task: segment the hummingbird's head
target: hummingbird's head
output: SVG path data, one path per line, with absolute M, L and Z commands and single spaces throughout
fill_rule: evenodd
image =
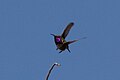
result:
M 61 42 L 61 36 L 52 34 L 50 35 L 54 36 L 55 42 Z
M 55 38 L 56 42 L 61 42 L 61 36 L 56 36 Z

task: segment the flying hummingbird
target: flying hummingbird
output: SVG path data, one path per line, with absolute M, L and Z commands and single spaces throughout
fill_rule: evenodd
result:
M 50 34 L 54 36 L 54 40 L 57 47 L 56 51 L 57 50 L 59 49 L 60 50 L 59 54 L 60 53 L 66 49 L 70 52 L 71 52 L 69 48 L 69 44 L 73 43 L 74 42 L 78 41 L 79 40 L 66 41 L 65 39 L 67 36 L 70 30 L 74 24 L 72 21 L 71 24 L 70 22 L 64 30 L 62 34 L 63 35 L 58 35 Z

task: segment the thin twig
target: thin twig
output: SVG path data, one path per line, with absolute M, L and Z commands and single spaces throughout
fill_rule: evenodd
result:
M 62 66 L 60 64 L 56 63 L 54 63 L 50 69 L 47 75 L 45 80 L 48 80 L 49 76 L 50 76 L 51 72 L 55 66 Z

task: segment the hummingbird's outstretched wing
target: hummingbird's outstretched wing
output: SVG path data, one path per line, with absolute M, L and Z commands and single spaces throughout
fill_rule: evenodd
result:
M 73 41 L 69 41 L 64 44 L 70 44 L 79 40 L 71 40 Z
M 74 42 L 79 41 L 77 40 L 71 40 L 73 41 L 69 41 L 64 44 L 65 45 L 67 45 L 67 50 L 71 53 L 70 49 L 69 48 L 69 44 L 73 43 Z
M 61 36 L 65 39 L 69 32 L 71 28 L 74 24 L 72 21 L 71 23 L 69 23 L 63 32 Z

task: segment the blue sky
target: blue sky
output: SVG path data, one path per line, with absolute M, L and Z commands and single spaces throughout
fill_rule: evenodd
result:
M 0 80 L 44 80 L 47 73 L 49 69 L 54 62 L 58 62 L 63 66 L 59 67 L 56 67 L 50 76 L 49 80 L 120 80 L 120 35 L 119 37 L 120 31 L 120 9 L 119 0 L 58 0 L 60 1 L 52 0 L 0 0 Z M 75 43 L 70 45 L 71 54 L 67 50 L 60 54 L 56 51 L 56 47 L 54 43 L 53 38 L 50 34 L 51 33 L 57 34 L 61 34 L 63 30 L 69 22 L 74 22 L 75 24 L 68 36 L 67 39 L 68 40 L 78 39 L 83 37 L 87 37 L 87 39 L 79 41 Z

